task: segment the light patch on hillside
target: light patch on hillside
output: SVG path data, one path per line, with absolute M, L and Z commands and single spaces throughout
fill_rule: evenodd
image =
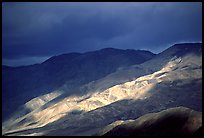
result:
M 143 100 L 150 97 L 153 94 L 149 92 L 159 83 L 165 81 L 170 81 L 172 82 L 179 79 L 182 80 L 190 78 L 201 78 L 202 76 L 201 70 L 202 66 L 202 62 L 196 57 L 191 56 L 189 59 L 188 56 L 183 58 L 177 57 L 172 58 L 162 69 L 151 74 L 140 77 L 122 84 L 116 85 L 105 90 L 101 91 L 94 91 L 94 93 L 89 93 L 85 95 L 81 96 L 73 96 L 67 97 L 55 104 L 42 110 L 28 114 L 24 117 L 17 119 L 20 120 L 27 119 L 23 124 L 16 127 L 15 130 L 20 130 L 32 128 L 36 128 L 41 127 L 67 116 L 75 116 L 76 119 L 81 116 L 85 112 L 91 111 L 96 109 L 113 103 L 122 100 L 126 99 Z M 47 101 L 42 99 L 34 99 L 28 102 L 26 106 L 31 109 L 34 109 L 35 107 L 39 107 Z M 52 99 L 58 96 L 60 96 L 57 94 L 47 96 Z M 188 70 L 188 68 L 193 68 L 193 70 Z M 44 97 L 46 100 L 46 96 Z
M 42 106 L 46 104 L 48 102 L 56 98 L 62 94 L 62 92 L 51 92 L 53 93 L 46 94 L 42 96 L 35 98 L 31 100 L 25 104 L 25 107 L 31 110 L 33 110 L 37 109 Z
M 23 122 L 28 122 L 32 121 L 32 122 L 38 118 L 35 118 L 35 116 L 31 115 L 36 111 L 41 107 L 50 101 L 56 98 L 62 94 L 62 92 L 58 91 L 54 91 L 56 92 L 52 92 L 48 94 L 46 94 L 44 95 L 33 99 L 29 101 L 24 105 L 23 109 L 21 109 L 22 111 L 19 112 L 23 112 L 23 110 L 28 110 L 30 111 L 29 113 L 24 115 L 24 116 L 18 114 L 18 111 L 17 113 L 13 115 L 13 117 L 8 120 L 7 121 L 3 123 L 2 130 L 2 132 L 7 131 L 7 129 L 9 129 L 13 127 L 18 129 L 21 128 L 25 127 L 31 123 L 28 124 Z

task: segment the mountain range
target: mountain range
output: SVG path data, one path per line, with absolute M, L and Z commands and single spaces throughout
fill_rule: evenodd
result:
M 143 121 L 139 126 L 137 120 L 142 116 L 151 113 L 150 121 L 156 116 L 156 112 L 165 112 L 166 110 L 171 113 L 179 114 L 182 118 L 186 118 L 185 114 L 191 110 L 199 113 L 198 122 L 201 124 L 202 120 L 200 116 L 202 111 L 202 43 L 183 43 L 174 45 L 158 54 L 154 54 L 148 51 L 140 50 L 124 50 L 109 48 L 91 52 L 83 53 L 71 53 L 52 57 L 41 64 L 27 66 L 15 67 L 2 66 L 3 115 L 2 134 L 5 135 L 98 135 L 117 135 L 119 131 L 123 135 L 127 135 L 125 131 L 114 128 L 107 130 L 107 126 L 113 126 L 115 121 L 118 126 L 128 121 L 135 129 L 129 128 L 129 124 L 124 128 L 130 130 L 132 135 L 142 135 L 141 128 L 144 129 Z M 166 128 L 164 135 L 175 130 L 175 134 L 188 135 L 187 129 L 180 128 L 173 130 Z M 157 126 L 152 130 L 147 130 L 149 135 L 155 134 L 153 131 L 158 131 L 160 123 L 153 121 L 156 125 L 149 123 L 150 126 Z M 192 125 L 190 119 L 184 119 L 181 126 Z M 192 134 L 202 126 L 200 125 L 194 125 L 197 126 L 188 133 Z M 162 114 L 156 118 L 168 118 L 168 114 Z M 104 129 L 106 129 L 106 133 L 102 133 Z M 175 108 L 176 112 L 170 109 Z M 176 108 L 183 105 L 185 107 Z
M 73 93 L 68 91 L 67 90 L 72 90 L 78 88 L 79 86 L 98 79 L 102 78 L 111 73 L 116 71 L 117 68 L 122 67 L 126 67 L 131 65 L 143 63 L 145 61 L 150 59 L 156 55 L 148 51 L 136 50 L 122 50 L 110 48 L 106 48 L 98 51 L 92 52 L 82 53 L 84 54 L 76 53 L 70 53 L 52 57 L 41 64 L 37 64 L 28 66 L 14 67 L 2 66 L 2 74 L 3 108 L 3 118 L 7 117 L 12 113 L 21 105 L 35 97 L 48 93 L 57 89 L 66 83 L 66 95 Z

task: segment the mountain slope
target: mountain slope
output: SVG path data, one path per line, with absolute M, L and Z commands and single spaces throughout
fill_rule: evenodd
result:
M 52 92 L 56 90 L 63 85 L 66 84 L 66 94 L 69 95 L 74 93 L 67 90 L 72 90 L 77 88 L 84 84 L 88 83 L 92 81 L 97 80 L 115 71 L 120 67 L 124 67 L 136 64 L 139 64 L 154 57 L 156 55 L 148 51 L 134 50 L 122 50 L 110 48 L 106 48 L 98 51 L 83 53 L 75 53 L 65 54 L 57 56 L 52 57 L 41 64 L 37 64 L 28 66 L 16 67 L 10 67 L 2 66 L 2 78 L 3 114 L 3 119 L 7 117 L 17 109 L 21 105 L 22 105 L 33 98 Z M 77 94 L 76 92 L 73 94 Z
M 110 136 L 190 136 L 194 135 L 199 128 L 201 128 L 202 124 L 202 114 L 201 112 L 197 112 L 188 108 L 180 107 L 176 107 L 178 108 L 171 108 L 157 113 L 153 113 L 147 114 L 135 120 L 127 121 L 120 123 L 115 123 L 111 124 L 108 126 L 102 131 L 97 134 L 97 135 Z
M 105 126 L 118 120 L 135 119 L 147 113 L 156 112 L 173 107 L 180 106 L 184 106 L 198 111 L 202 111 L 202 44 L 196 45 L 192 44 L 193 48 L 192 51 L 189 45 L 186 46 L 184 45 L 177 45 L 170 48 L 161 53 L 154 58 L 142 64 L 117 70 L 116 72 L 94 82 L 86 84 L 79 88 L 87 94 L 79 95 L 68 96 L 45 106 L 39 108 L 26 115 L 9 122 L 5 123 L 3 131 L 4 134 L 9 133 L 16 135 L 28 135 L 32 134 L 41 135 L 92 135 Z M 188 48 L 187 52 L 183 52 L 184 48 Z M 142 69 L 138 74 L 138 67 Z M 156 67 L 153 65 L 159 65 Z M 142 74 L 149 73 L 146 75 Z

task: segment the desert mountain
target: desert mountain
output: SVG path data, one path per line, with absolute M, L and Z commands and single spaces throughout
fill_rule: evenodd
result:
M 66 83 L 66 94 L 68 95 L 73 94 L 73 91 L 69 91 L 77 88 L 84 84 L 88 83 L 92 81 L 97 80 L 104 77 L 109 74 L 115 72 L 117 68 L 121 67 L 125 67 L 136 64 L 140 64 L 154 57 L 156 55 L 148 51 L 140 50 L 124 50 L 109 48 L 98 50 L 98 51 L 83 53 L 70 53 L 52 57 L 41 64 L 37 64 L 28 66 L 14 67 L 2 66 L 2 72 L 3 112 L 3 118 L 7 117 L 12 113 L 21 105 L 36 97 L 49 93 L 57 89 Z
M 105 76 L 93 81 L 88 82 L 82 85 L 77 89 L 71 89 L 70 91 L 69 83 L 65 83 L 58 89 L 47 94 L 35 98 L 27 102 L 8 120 L 3 123 L 2 134 L 7 135 L 93 135 L 108 125 L 119 120 L 134 120 L 148 113 L 158 112 L 172 107 L 183 106 L 190 108 L 197 111 L 202 111 L 202 44 L 198 43 L 193 44 L 177 44 L 158 54 L 151 59 L 143 63 L 135 65 L 117 68 L 114 72 L 110 73 Z M 69 95 L 65 95 L 66 91 L 74 92 L 81 94 Z M 52 61 L 46 61 L 49 63 Z

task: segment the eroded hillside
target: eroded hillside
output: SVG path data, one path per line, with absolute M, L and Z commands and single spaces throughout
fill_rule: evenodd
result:
M 190 46 L 177 46 L 177 45 L 161 53 L 154 58 L 142 64 L 120 69 L 113 73 L 103 78 L 81 86 L 77 91 L 85 92 L 86 94 L 68 96 L 66 97 L 62 96 L 67 89 L 64 85 L 62 88 L 44 96 L 49 98 L 38 97 L 26 103 L 27 106 L 22 107 L 21 111 L 26 113 L 21 114 L 17 112 L 15 116 L 11 117 L 6 123 L 4 121 L 2 133 L 6 135 L 93 135 L 107 125 L 119 120 L 124 120 L 135 119 L 148 113 L 156 112 L 173 107 L 184 106 L 198 111 L 202 111 L 202 50 L 200 46 L 199 46 L 192 50 Z M 29 112 L 26 111 L 29 106 Z

